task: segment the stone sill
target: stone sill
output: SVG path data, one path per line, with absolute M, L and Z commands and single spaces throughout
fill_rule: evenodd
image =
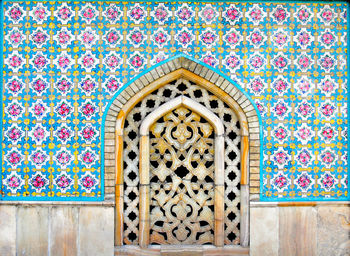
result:
M 199 255 L 204 256 L 208 256 L 237 255 L 249 255 L 249 248 L 245 248 L 240 246 L 231 246 L 217 247 L 210 245 L 202 245 L 194 246 L 184 245 L 180 246 L 164 245 L 152 245 L 146 248 L 142 248 L 142 249 L 138 246 L 127 245 L 118 247 L 120 246 L 115 247 L 115 255 L 120 255 L 145 256 L 167 255 L 168 256 L 186 256 L 190 255 L 197 256 Z
M 319 207 L 326 206 L 349 206 L 350 208 L 350 201 L 320 201 L 300 202 L 268 202 L 254 201 L 250 201 L 250 207 L 252 208 L 271 207 L 300 207 L 305 206 L 303 207 L 321 206 Z
M 7 205 L 12 206 L 10 205 L 17 206 L 78 206 L 76 207 L 83 206 L 97 206 L 114 207 L 115 205 L 115 201 L 113 200 L 107 200 L 103 201 L 0 201 L 0 206 L 3 205 Z

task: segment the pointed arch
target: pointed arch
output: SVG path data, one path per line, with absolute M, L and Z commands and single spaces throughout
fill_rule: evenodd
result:
M 205 64 L 186 56 L 182 55 L 161 63 L 146 71 L 121 88 L 111 101 L 106 110 L 103 120 L 102 134 L 105 146 L 102 149 L 102 166 L 106 171 L 106 176 L 110 178 L 106 183 L 106 194 L 112 196 L 113 191 L 115 192 L 116 212 L 116 226 L 115 231 L 116 245 L 123 245 L 123 170 L 123 147 L 124 123 L 126 118 L 135 105 L 152 92 L 172 81 L 183 78 L 196 83 L 205 89 L 216 95 L 219 99 L 226 103 L 236 114 L 240 123 L 241 145 L 241 191 L 243 195 L 242 200 L 241 212 L 241 217 L 240 226 L 245 230 L 249 231 L 249 193 L 251 198 L 258 198 L 259 194 L 260 176 L 260 166 L 262 162 L 262 158 L 260 157 L 261 149 L 262 130 L 259 112 L 252 100 L 241 88 L 228 78 Z M 241 233 L 241 245 L 246 246 L 248 245 L 249 232 Z M 115 179 L 115 187 L 111 183 L 113 174 Z

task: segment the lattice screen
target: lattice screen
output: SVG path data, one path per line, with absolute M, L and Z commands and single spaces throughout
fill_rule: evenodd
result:
M 142 120 L 155 109 L 159 107 L 166 102 L 180 95 L 185 95 L 203 105 L 217 115 L 223 122 L 225 129 L 225 245 L 239 244 L 240 202 L 240 130 L 239 123 L 235 114 L 224 102 L 207 90 L 187 80 L 179 79 L 178 80 L 168 84 L 147 96 L 131 110 L 126 120 L 124 130 L 124 222 L 124 243 L 128 245 L 138 245 L 138 225 L 139 221 L 138 216 L 139 188 L 139 130 Z M 189 239 L 190 232 L 186 232 L 188 237 L 182 237 L 183 242 L 187 244 L 197 244 L 212 243 L 213 229 L 210 223 L 202 223 L 203 227 L 207 233 L 203 239 L 199 239 L 201 235 L 195 239 Z M 159 231 L 159 227 L 160 223 L 155 222 L 151 228 L 151 232 Z M 166 243 L 152 238 L 152 233 L 151 234 L 151 243 Z M 154 206 L 151 201 L 151 213 Z M 154 194 L 158 189 L 154 188 Z M 208 206 L 211 204 L 209 199 Z M 152 198 L 157 195 L 151 195 Z

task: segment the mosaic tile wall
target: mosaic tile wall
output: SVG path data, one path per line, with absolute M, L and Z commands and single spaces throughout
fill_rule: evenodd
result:
M 122 85 L 158 62 L 182 53 L 199 60 L 230 77 L 249 93 L 261 113 L 264 133 L 261 200 L 300 200 L 347 199 L 347 142 L 347 4 L 199 3 L 54 2 L 4 2 L 3 74 L 2 179 L 2 200 L 17 199 L 100 200 L 103 196 L 101 169 L 101 130 L 102 116 L 109 101 Z

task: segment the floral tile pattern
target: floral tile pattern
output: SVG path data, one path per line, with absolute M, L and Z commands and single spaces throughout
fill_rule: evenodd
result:
M 347 148 L 347 4 L 291 3 L 196 3 L 140 2 L 136 3 L 114 2 L 9 2 L 4 3 L 3 67 L 2 176 L 2 199 L 17 198 L 37 199 L 45 197 L 64 200 L 68 198 L 97 200 L 102 197 L 101 152 L 101 134 L 102 116 L 109 101 L 120 87 L 148 68 L 181 52 L 203 62 L 230 77 L 248 93 L 256 104 L 261 114 L 264 134 L 261 198 L 265 200 L 294 200 L 298 199 L 317 200 L 327 199 L 336 200 L 346 199 L 348 187 Z

